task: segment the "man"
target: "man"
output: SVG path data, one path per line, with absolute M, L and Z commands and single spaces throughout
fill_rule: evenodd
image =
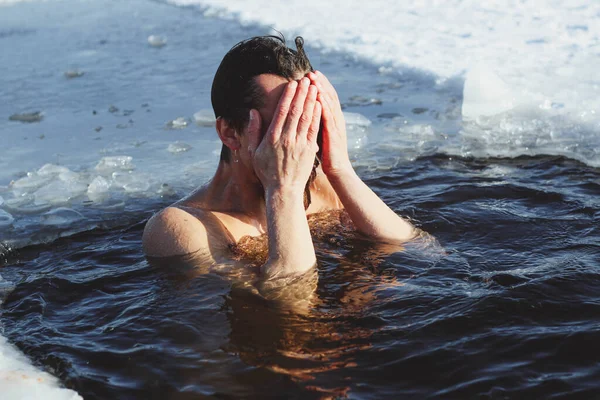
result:
M 152 217 L 146 227 L 143 239 L 144 252 L 151 257 L 181 256 L 194 253 L 206 254 L 215 263 L 233 258 L 232 248 L 243 238 L 268 235 L 268 255 L 260 271 L 265 279 L 304 273 L 314 267 L 316 260 L 307 215 L 344 208 L 357 231 L 377 240 L 399 242 L 410 240 L 416 232 L 412 225 L 395 214 L 356 174 L 349 160 L 344 117 L 336 91 L 324 75 L 313 70 L 304 51 L 302 38 L 296 38 L 297 51 L 288 48 L 283 39 L 276 37 L 257 37 L 239 43 L 228 52 L 219 66 L 213 82 L 211 98 L 216 117 L 216 129 L 223 144 L 220 162 L 213 178 L 203 187 Z M 317 143 L 321 125 L 323 138 Z M 318 151 L 321 162 L 315 161 Z

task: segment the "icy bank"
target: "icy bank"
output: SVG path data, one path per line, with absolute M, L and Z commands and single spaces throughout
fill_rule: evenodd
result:
M 359 59 L 381 66 L 380 71 L 397 74 L 406 80 L 419 79 L 428 74 L 444 91 L 443 84 L 451 78 L 465 80 L 463 114 L 466 123 L 461 132 L 461 143 L 438 149 L 451 154 L 482 156 L 499 155 L 511 157 L 538 154 L 561 154 L 596 166 L 600 164 L 599 144 L 600 120 L 600 76 L 596 71 L 600 61 L 600 3 L 580 0 L 542 0 L 538 1 L 494 0 L 482 3 L 471 0 L 392 2 L 386 0 L 360 1 L 298 1 L 276 2 L 260 0 L 249 3 L 242 0 L 166 0 L 173 4 L 185 6 L 196 5 L 208 16 L 238 20 L 243 24 L 258 24 L 281 31 L 288 37 L 303 35 L 307 45 L 348 53 Z

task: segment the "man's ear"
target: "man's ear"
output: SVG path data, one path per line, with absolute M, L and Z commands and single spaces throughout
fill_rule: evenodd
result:
M 239 136 L 236 131 L 234 127 L 227 121 L 223 118 L 219 117 L 216 122 L 216 128 L 219 136 L 223 144 L 231 150 L 234 151 L 240 149 L 240 143 Z

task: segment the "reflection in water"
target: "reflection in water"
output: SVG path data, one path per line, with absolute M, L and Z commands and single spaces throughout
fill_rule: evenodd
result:
M 402 286 L 395 273 L 389 274 L 380 265 L 388 255 L 405 250 L 402 246 L 370 242 L 356 233 L 346 213 L 340 210 L 310 216 L 309 223 L 314 240 L 319 267 L 304 275 L 266 281 L 259 279 L 259 267 L 267 258 L 267 236 L 243 238 L 233 249 L 235 260 L 227 264 L 210 264 L 208 257 L 198 254 L 178 259 L 162 260 L 159 268 L 174 271 L 173 277 L 181 286 L 195 279 L 204 279 L 208 276 L 218 277 L 231 286 L 225 298 L 226 314 L 230 329 L 224 350 L 237 356 L 247 365 L 288 377 L 294 383 L 300 385 L 319 398 L 346 396 L 350 390 L 351 378 L 345 370 L 356 365 L 355 353 L 372 347 L 371 336 L 383 327 L 381 321 L 369 319 L 369 305 L 377 301 L 379 293 Z M 344 374 L 347 385 L 333 386 L 328 383 L 327 374 L 334 371 Z M 417 242 L 435 244 L 434 239 L 424 234 Z M 320 283 L 319 274 L 326 277 Z M 357 324 L 361 319 L 366 322 Z

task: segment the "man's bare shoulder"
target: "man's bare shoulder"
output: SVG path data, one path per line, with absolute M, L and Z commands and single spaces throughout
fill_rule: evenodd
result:
M 192 213 L 182 208 L 170 206 L 157 213 L 147 222 L 143 236 L 143 248 L 146 255 L 152 257 L 166 257 L 187 255 L 202 250 L 208 250 L 209 244 L 209 240 L 207 227 L 203 219 L 201 210 Z

